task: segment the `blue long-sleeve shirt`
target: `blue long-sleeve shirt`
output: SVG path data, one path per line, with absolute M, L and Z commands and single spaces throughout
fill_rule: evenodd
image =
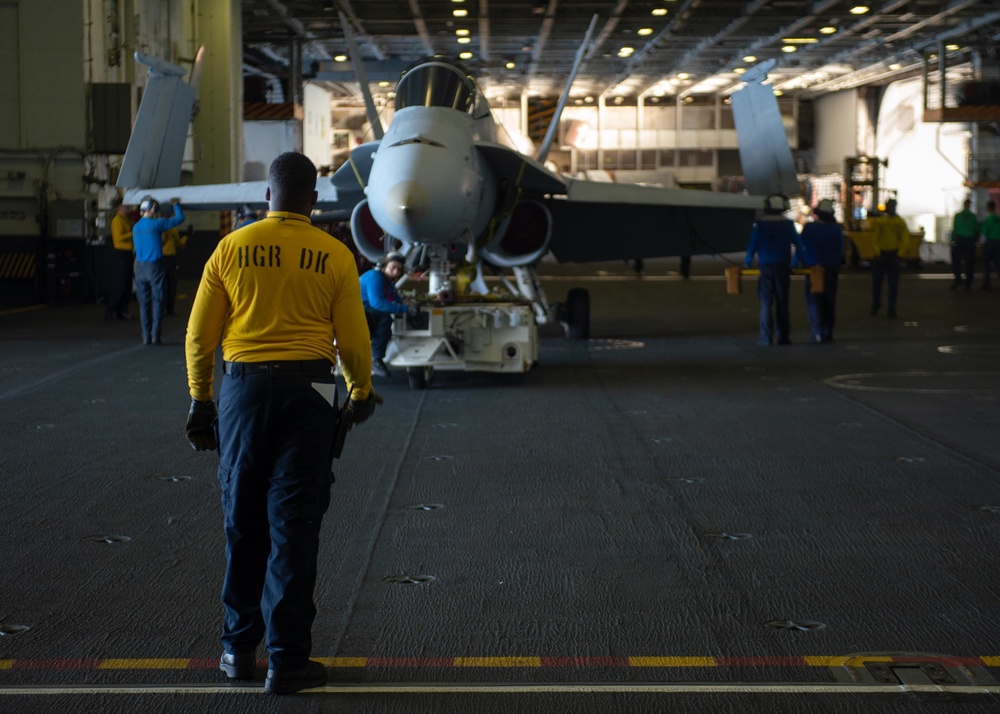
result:
M 841 265 L 844 252 L 844 235 L 840 225 L 836 223 L 817 221 L 805 225 L 800 238 L 804 248 L 805 265 L 810 266 L 817 265 L 834 268 Z
M 792 222 L 780 215 L 766 215 L 754 224 L 745 259 L 745 267 L 751 267 L 755 253 L 758 259 L 758 265 L 791 265 L 791 248 L 794 244 L 796 250 L 796 263 L 801 261 L 804 251 L 800 238 Z
M 134 225 L 132 233 L 135 250 L 136 260 L 142 262 L 153 262 L 159 260 L 163 257 L 162 246 L 162 233 L 180 224 L 185 220 L 183 212 L 179 204 L 174 206 L 174 215 L 170 218 L 149 218 L 144 216 Z
M 367 309 L 391 313 L 406 313 L 407 309 L 395 287 L 391 282 L 386 280 L 384 274 L 377 268 L 373 268 L 360 276 L 361 293 L 363 306 Z

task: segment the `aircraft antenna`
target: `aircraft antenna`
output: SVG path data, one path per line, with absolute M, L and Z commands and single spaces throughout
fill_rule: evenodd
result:
M 576 54 L 573 66 L 555 112 L 548 128 L 537 157 L 538 162 L 544 162 L 555 138 L 562 112 L 569 97 L 570 90 L 575 79 L 576 74 L 587 49 L 598 18 L 597 13 L 593 17 L 584 39 Z

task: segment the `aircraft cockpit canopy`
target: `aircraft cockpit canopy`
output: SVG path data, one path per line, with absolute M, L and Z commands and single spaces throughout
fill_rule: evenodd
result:
M 442 57 L 432 57 L 420 60 L 406 69 L 396 86 L 395 95 L 395 107 L 397 111 L 411 106 L 442 107 L 468 113 L 475 108 L 476 86 L 464 67 L 450 59 Z

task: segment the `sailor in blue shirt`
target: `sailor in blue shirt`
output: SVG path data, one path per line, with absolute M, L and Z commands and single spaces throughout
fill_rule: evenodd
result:
M 174 215 L 170 218 L 157 217 L 159 213 L 159 203 L 151 197 L 145 197 L 140 204 L 141 218 L 133 227 L 133 240 L 136 258 L 135 271 L 136 293 L 138 298 L 143 345 L 161 345 L 161 326 L 164 313 L 164 302 L 166 294 L 166 271 L 163 260 L 162 237 L 164 232 L 182 223 L 185 219 L 178 199 L 171 199 Z
M 806 275 L 806 302 L 813 340 L 818 343 L 832 342 L 835 319 L 835 304 L 838 286 L 839 270 L 844 254 L 844 236 L 842 228 L 835 220 L 833 201 L 824 198 L 817 205 L 814 212 L 818 220 L 805 225 L 801 234 L 805 263 L 807 267 L 818 266 L 823 267 L 823 292 L 813 292 L 811 277 Z
M 745 260 L 745 267 L 750 267 L 756 254 L 760 273 L 758 285 L 758 297 L 760 301 L 760 332 L 758 344 L 762 346 L 770 346 L 776 337 L 777 345 L 791 344 L 789 337 L 789 291 L 792 255 L 791 248 L 794 244 L 796 251 L 796 264 L 800 261 L 804 250 L 792 221 L 784 217 L 783 213 L 789 209 L 788 199 L 784 196 L 775 194 L 765 199 L 764 216 L 754 224 Z
M 404 257 L 399 253 L 394 251 L 385 255 L 376 267 L 361 275 L 360 280 L 362 301 L 369 327 L 372 347 L 372 375 L 389 377 L 390 373 L 383 361 L 391 335 L 392 315 L 407 312 L 407 308 L 395 287 L 395 283 L 404 273 Z

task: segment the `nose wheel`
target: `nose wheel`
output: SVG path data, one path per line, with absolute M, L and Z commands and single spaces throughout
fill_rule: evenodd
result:
M 427 388 L 429 378 L 431 371 L 431 367 L 408 367 L 407 372 L 408 382 L 411 389 L 419 390 L 423 390 Z

